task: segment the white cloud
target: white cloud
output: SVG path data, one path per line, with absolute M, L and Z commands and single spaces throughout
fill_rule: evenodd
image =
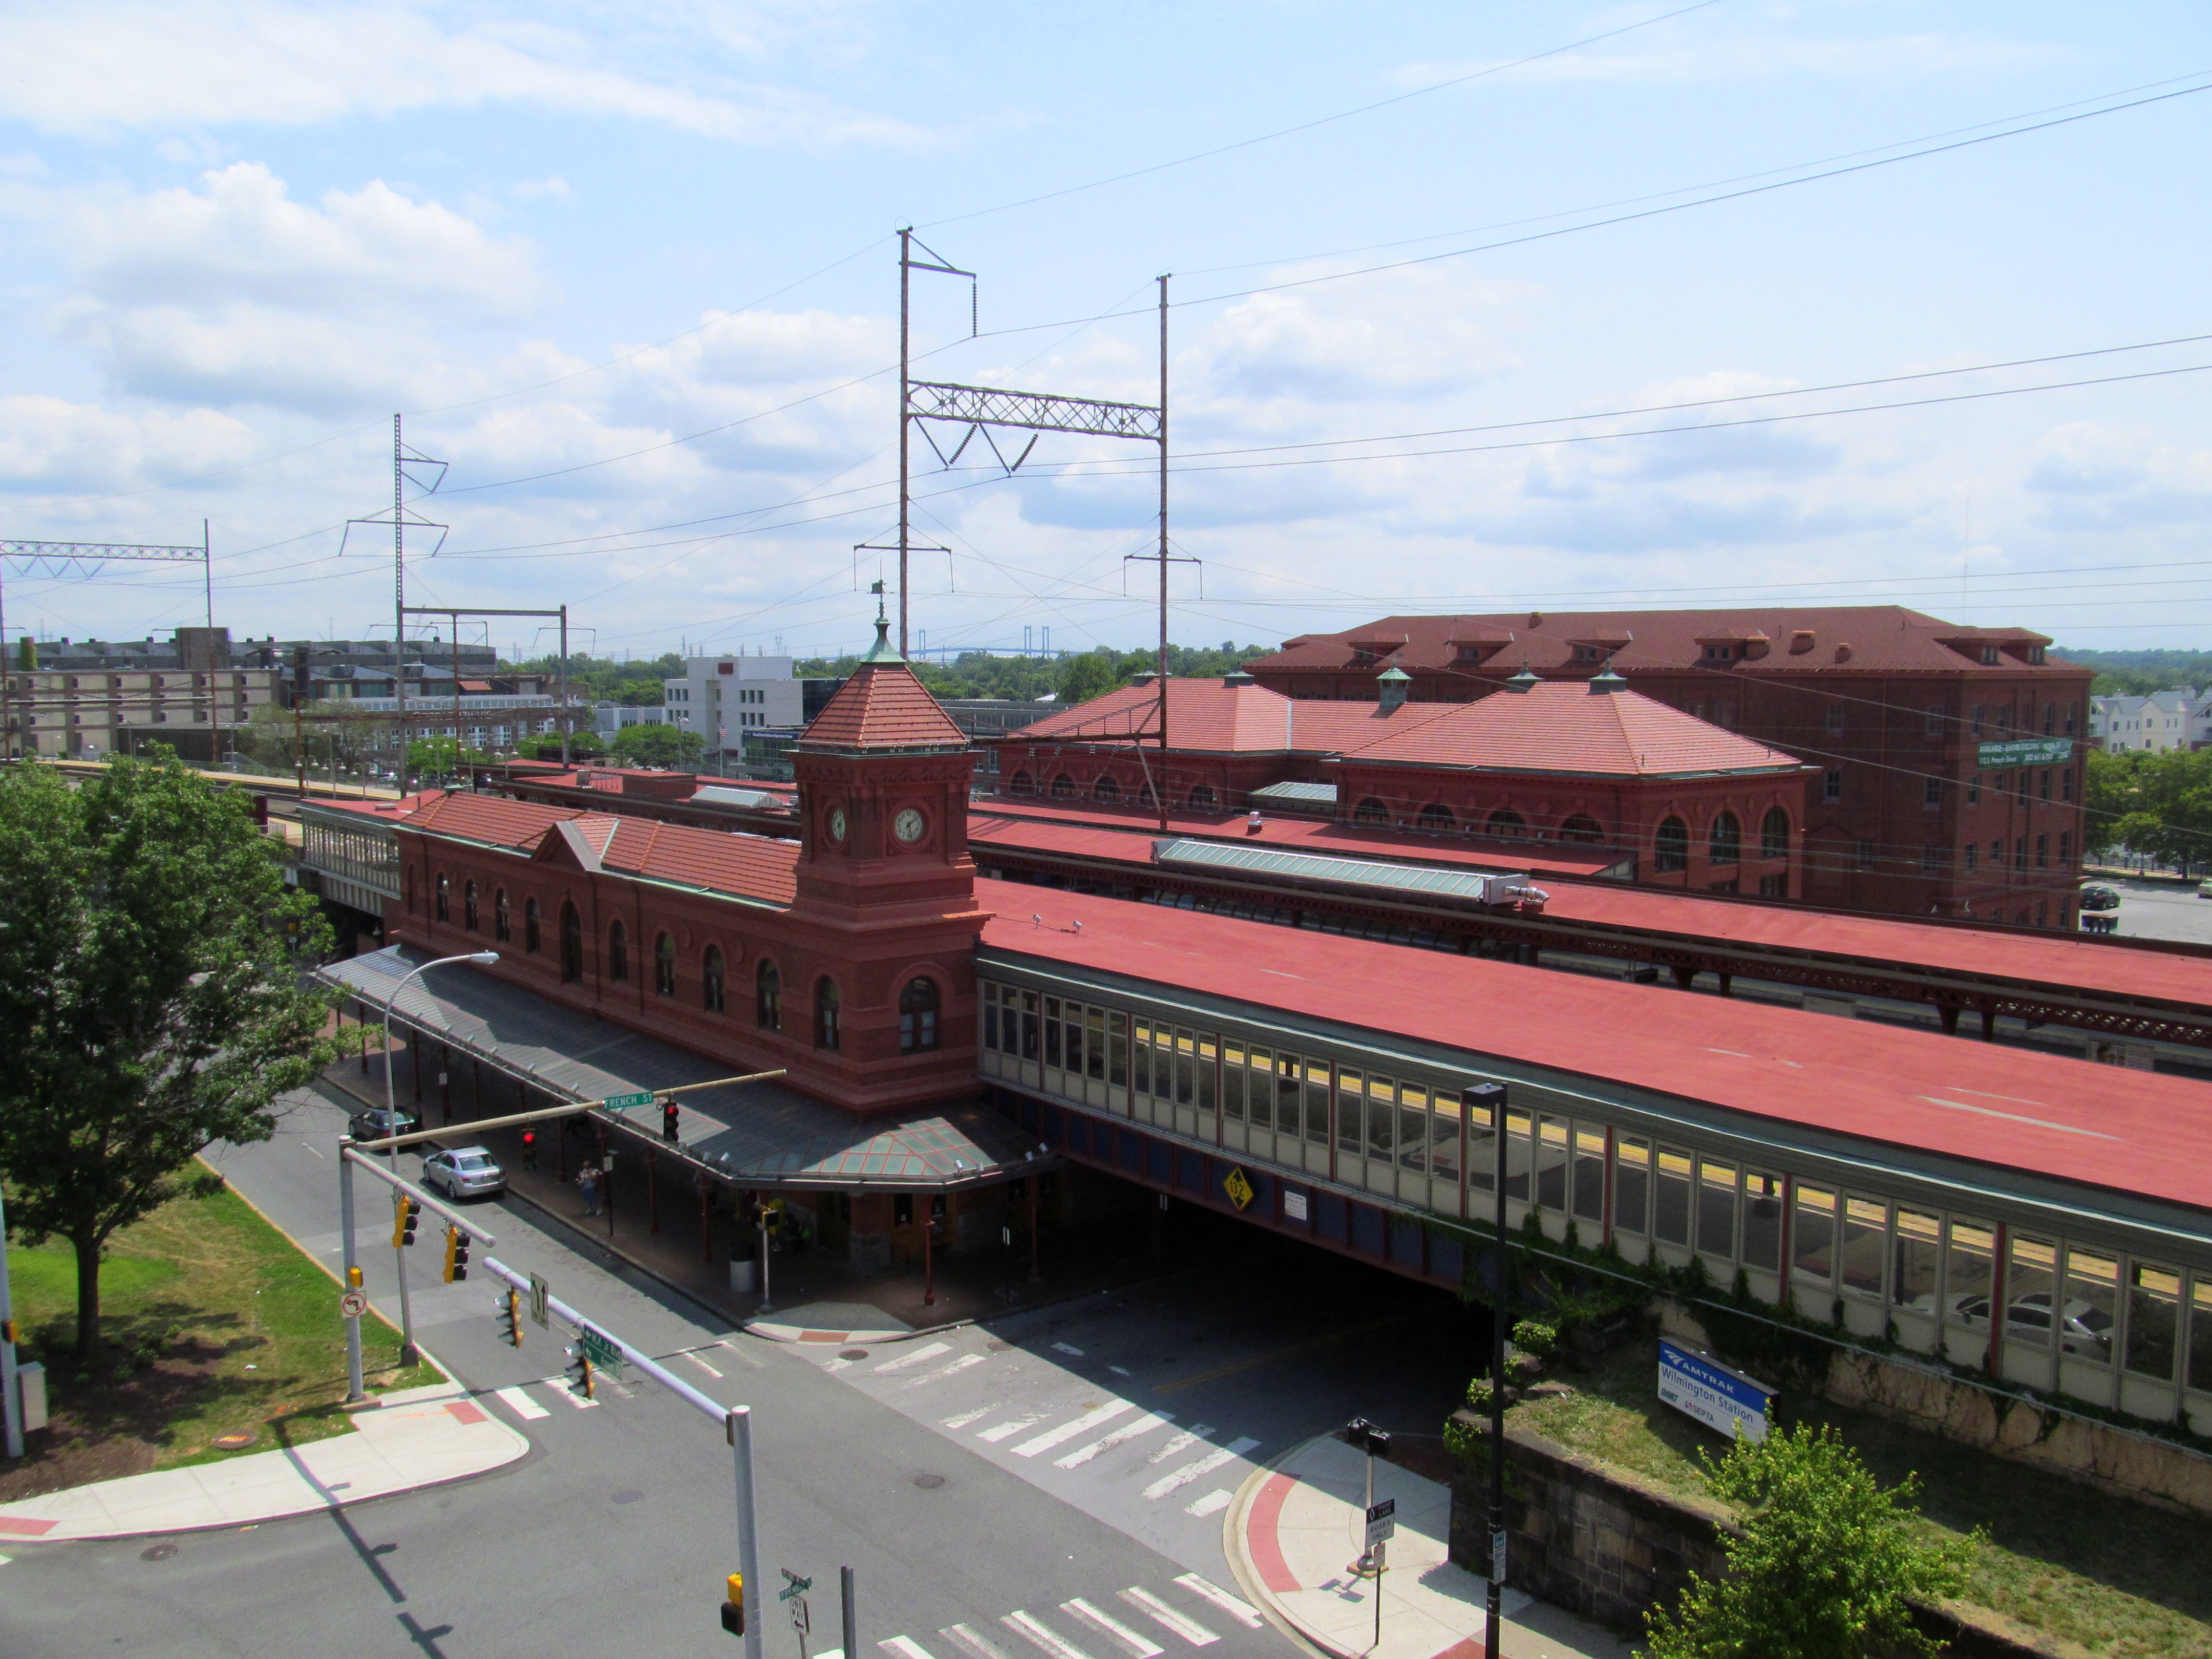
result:
M 441 21 L 438 7 L 384 3 L 323 5 L 208 0 L 97 0 L 40 14 L 0 18 L 0 58 L 39 69 L 0 80 L 0 112 L 49 131 L 76 134 L 152 127 L 319 124 L 354 114 L 383 117 L 422 109 L 520 103 L 568 113 L 648 122 L 714 139 L 753 143 L 859 142 L 912 143 L 921 136 L 902 122 L 851 109 L 826 98 L 774 87 L 725 83 L 711 92 L 682 83 L 682 76 L 634 73 L 610 65 L 605 41 L 522 16 Z M 709 14 L 713 38 L 726 51 L 756 39 Z
M 510 186 L 508 194 L 517 200 L 552 199 L 566 204 L 574 203 L 576 194 L 565 179 L 556 174 L 543 179 L 520 181 Z
M 112 491 L 178 476 L 232 465 L 247 458 L 257 446 L 254 434 L 241 422 L 214 411 L 121 413 L 43 395 L 0 396 L 0 485 L 25 493 Z
M 2108 532 L 2160 525 L 2201 525 L 2212 519 L 2212 451 L 2183 449 L 2154 437 L 2148 430 L 2118 429 L 2087 420 L 2062 426 L 2051 432 L 2027 470 L 2025 483 L 2041 517 L 2054 529 Z

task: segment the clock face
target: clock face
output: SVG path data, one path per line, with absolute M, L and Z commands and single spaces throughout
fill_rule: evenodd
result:
M 842 842 L 845 840 L 847 832 L 847 817 L 843 808 L 840 806 L 831 809 L 827 817 L 826 825 L 829 836 L 833 842 Z
M 917 808 L 909 806 L 900 811 L 894 819 L 894 833 L 902 842 L 911 844 L 919 841 L 925 833 L 927 823 L 923 813 Z

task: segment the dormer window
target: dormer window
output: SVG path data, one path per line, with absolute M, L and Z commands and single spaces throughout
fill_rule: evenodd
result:
M 1705 647 L 1704 660 L 1707 662 L 1731 662 L 1736 659 L 1740 647 L 1734 642 L 1711 642 Z
M 1596 646 L 1585 644 L 1577 644 L 1572 648 L 1572 659 L 1581 662 L 1595 662 L 1603 660 L 1603 654 Z
M 2027 659 L 2030 664 L 2035 665 L 2043 665 L 2045 661 L 2045 647 L 2039 645 L 2034 645 L 2028 647 Z
M 2000 647 L 1994 643 L 1984 643 L 1980 652 L 1980 662 L 1984 665 L 1996 665 L 2000 659 Z

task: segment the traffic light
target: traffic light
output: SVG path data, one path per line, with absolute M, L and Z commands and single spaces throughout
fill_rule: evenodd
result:
M 395 1249 L 410 1245 L 414 1243 L 421 1205 L 419 1201 L 395 1190 L 394 1200 L 394 1222 L 392 1243 Z
M 537 1167 L 537 1133 L 533 1127 L 526 1127 L 521 1133 L 522 1164 L 525 1171 L 534 1171 Z
M 509 1287 L 496 1300 L 501 1338 L 510 1345 L 518 1348 L 523 1345 L 524 1336 L 519 1294 Z
M 569 1357 L 566 1370 L 572 1392 L 588 1399 L 594 1395 L 593 1370 L 589 1358 L 580 1343 L 571 1346 L 567 1351 Z
M 449 1224 L 447 1232 L 443 1280 L 449 1283 L 465 1280 L 467 1276 L 467 1262 L 470 1241 L 467 1235 L 456 1225 Z
M 679 1112 L 678 1105 L 672 1101 L 665 1102 L 662 1107 L 662 1139 L 672 1145 L 679 1140 Z
M 721 1626 L 731 1634 L 741 1636 L 744 1633 L 744 1613 L 743 1573 L 730 1573 L 726 1579 L 726 1601 L 721 1608 Z
M 1390 1459 L 1392 1435 L 1363 1418 L 1356 1418 L 1346 1425 L 1345 1437 L 1350 1444 L 1372 1456 Z

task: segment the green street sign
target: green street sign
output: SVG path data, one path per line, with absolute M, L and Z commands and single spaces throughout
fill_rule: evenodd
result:
M 2065 738 L 2038 738 L 1981 744 L 1978 749 L 1978 766 L 1988 769 L 2065 763 L 2073 757 L 2074 741 Z
M 580 1344 L 594 1368 L 617 1380 L 623 1376 L 625 1363 L 621 1351 L 611 1339 L 585 1326 L 579 1332 Z
M 653 1091 L 644 1091 L 607 1097 L 599 1103 L 603 1108 L 617 1111 L 651 1105 L 656 1097 Z

